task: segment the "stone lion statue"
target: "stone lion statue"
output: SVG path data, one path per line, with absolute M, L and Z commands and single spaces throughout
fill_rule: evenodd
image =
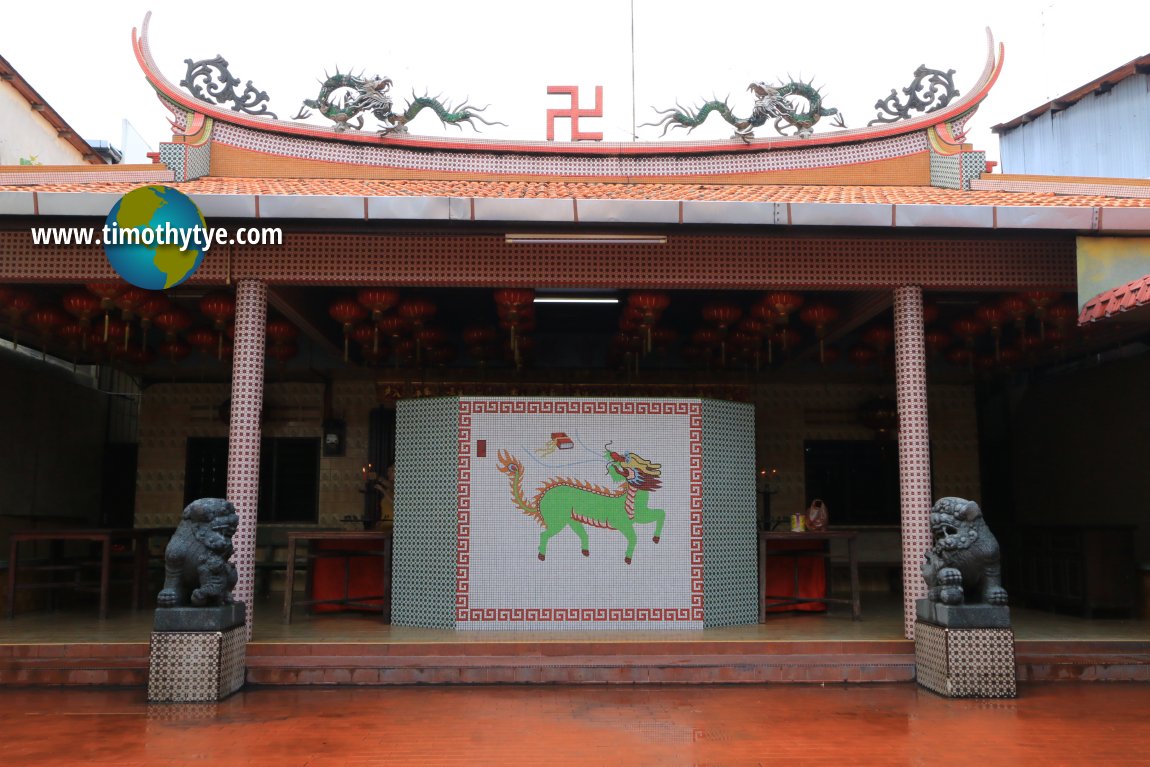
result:
M 999 606 L 1007 605 L 1007 593 L 1001 585 L 1000 550 L 998 542 L 987 526 L 977 503 L 957 497 L 944 497 L 935 502 L 930 515 L 930 523 L 933 545 L 926 553 L 922 573 L 929 588 L 928 600 L 949 605 L 960 605 L 966 603 L 982 603 Z
M 235 566 L 229 560 L 233 552 L 232 538 L 240 521 L 233 505 L 225 499 L 203 498 L 192 502 L 184 509 L 180 523 L 168 544 L 165 553 L 165 583 L 157 598 L 158 607 L 196 606 L 200 607 L 233 604 L 232 590 L 238 580 Z

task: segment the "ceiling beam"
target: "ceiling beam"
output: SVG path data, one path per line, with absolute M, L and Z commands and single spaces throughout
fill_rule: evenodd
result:
M 893 291 L 882 291 L 878 292 L 865 292 L 853 295 L 843 310 L 841 320 L 830 327 L 823 340 L 824 346 L 832 345 L 889 309 L 893 306 Z M 795 355 L 795 359 L 804 359 L 818 356 L 818 343 L 816 342 Z
M 343 357 L 343 349 L 332 342 L 315 324 L 312 320 L 297 308 L 293 302 L 283 295 L 279 289 L 268 287 L 268 303 L 294 325 L 319 348 L 329 353 L 338 359 Z

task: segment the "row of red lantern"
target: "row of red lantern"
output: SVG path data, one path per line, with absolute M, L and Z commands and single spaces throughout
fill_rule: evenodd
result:
M 379 354 L 379 333 L 387 333 L 397 338 L 408 328 L 418 330 L 435 315 L 437 308 L 434 303 L 423 299 L 415 298 L 400 300 L 399 292 L 393 288 L 374 287 L 361 289 L 354 298 L 347 297 L 339 298 L 329 306 L 329 315 L 342 325 L 344 339 L 344 361 L 349 360 L 349 341 L 356 326 L 370 316 L 371 344 L 373 356 Z M 385 316 L 386 312 L 393 307 L 397 308 L 395 315 Z

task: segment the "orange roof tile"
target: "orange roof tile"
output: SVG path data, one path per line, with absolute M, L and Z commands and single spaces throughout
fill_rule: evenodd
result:
M 1045 192 L 965 191 L 929 187 L 809 186 L 785 185 L 673 183 L 623 183 L 556 181 L 386 180 L 227 178 L 205 177 L 193 181 L 171 184 L 189 194 L 241 195 L 429 196 L 478 198 L 624 199 L 631 200 L 731 201 L 792 203 L 808 202 L 949 205 L 1091 207 L 1150 207 L 1150 199 L 1117 198 L 1098 195 L 1068 195 Z M 140 186 L 140 182 L 57 183 L 0 186 L 0 191 L 28 191 L 94 193 L 122 193 Z
M 1080 324 L 1097 321 L 1144 306 L 1150 305 L 1150 274 L 1124 285 L 1104 292 L 1090 299 L 1083 307 L 1078 320 Z

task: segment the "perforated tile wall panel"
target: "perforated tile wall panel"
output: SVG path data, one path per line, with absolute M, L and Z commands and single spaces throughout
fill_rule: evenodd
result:
M 322 144 L 311 139 L 278 135 L 234 125 L 216 124 L 212 141 L 269 155 L 363 166 L 408 169 L 415 175 L 429 172 L 448 172 L 468 175 L 515 174 L 527 177 L 570 176 L 608 176 L 615 177 L 740 174 L 777 170 L 815 168 L 866 162 L 910 155 L 927 150 L 928 143 L 925 131 L 866 142 L 765 151 L 720 152 L 684 158 L 672 155 L 630 156 L 567 156 L 547 154 L 513 154 L 486 152 L 481 140 L 473 143 L 474 152 L 429 152 L 400 147 L 330 142 Z
M 460 400 L 460 516 L 456 624 L 460 629 L 670 629 L 703 628 L 703 564 L 702 415 L 699 400 L 609 398 L 465 398 Z M 650 490 L 637 489 L 608 475 L 605 450 L 618 454 L 629 472 L 643 471 L 643 460 L 652 464 L 644 481 L 654 480 Z
M 915 628 L 916 673 L 919 684 L 941 695 L 962 698 L 1012 698 L 1017 696 L 1013 630 L 1009 629 L 950 629 L 919 621 Z
M 458 495 L 459 400 L 455 397 L 399 400 L 396 410 L 396 499 L 394 526 L 392 625 L 455 628 L 457 537 L 461 500 Z
M 246 637 L 244 627 L 238 627 L 222 632 L 153 632 L 151 636 L 148 685 L 148 700 L 152 702 L 202 702 L 222 700 L 243 687 L 245 671 Z
M 1077 280 L 1074 238 L 1062 240 L 996 241 L 934 239 L 894 240 L 880 239 L 670 235 L 666 245 L 507 245 L 502 235 L 439 235 L 428 233 L 366 235 L 286 232 L 282 247 L 249 246 L 231 249 L 230 263 L 227 248 L 213 248 L 189 282 L 221 284 L 231 266 L 233 278 L 250 277 L 274 283 L 318 285 L 517 286 L 541 285 L 624 288 L 796 288 L 853 289 L 917 284 L 928 288 L 1031 289 L 1075 290 Z M 45 248 L 33 246 L 29 230 L 0 232 L 0 280 L 42 282 L 111 279 L 114 275 L 100 247 Z
M 753 405 L 712 400 L 702 400 L 702 433 L 704 606 L 704 623 L 705 627 L 757 623 L 756 521 L 755 472 L 755 414 Z

